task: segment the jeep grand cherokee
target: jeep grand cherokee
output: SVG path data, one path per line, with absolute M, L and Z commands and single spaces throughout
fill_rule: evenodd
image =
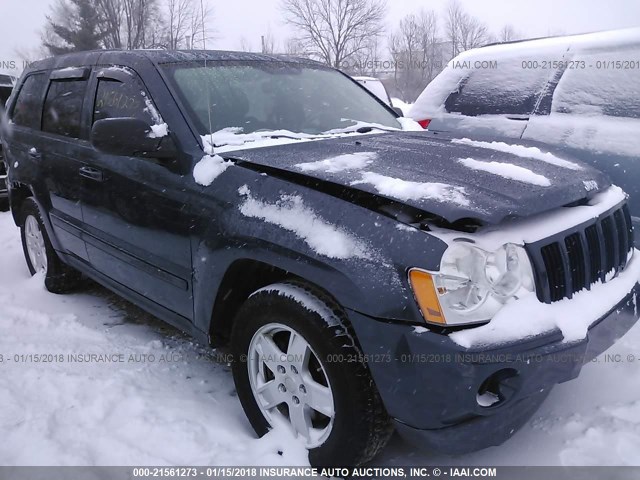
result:
M 233 373 L 239 399 L 259 436 L 277 426 L 291 429 L 309 450 L 312 465 L 363 464 L 383 448 L 394 429 L 421 447 L 455 453 L 471 451 L 504 442 L 532 415 L 554 385 L 576 377 L 585 363 L 606 349 L 636 322 L 640 263 L 633 249 L 632 229 L 624 193 L 597 170 L 523 142 L 502 149 L 456 142 L 433 132 L 418 131 L 344 74 L 308 60 L 225 52 L 101 51 L 71 54 L 36 62 L 25 71 L 10 102 L 2 143 L 9 163 L 10 208 L 21 230 L 26 262 L 32 274 L 40 272 L 49 291 L 59 293 L 75 288 L 82 273 L 206 343 L 229 346 L 234 356 Z

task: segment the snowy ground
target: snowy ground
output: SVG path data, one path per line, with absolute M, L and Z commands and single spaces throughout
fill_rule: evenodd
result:
M 0 213 L 0 243 L 2 250 L 0 265 L 0 370 L 0 430 L 4 436 L 0 446 L 0 465 L 124 465 L 128 464 L 233 465 L 301 465 L 307 462 L 306 455 L 284 431 L 273 432 L 262 439 L 256 439 L 236 397 L 229 368 L 209 351 L 190 342 L 188 338 L 98 286 L 91 285 L 81 293 L 62 296 L 46 293 L 39 278 L 30 279 L 23 259 L 18 233 L 8 213 Z M 640 327 L 636 327 L 608 353 L 621 353 L 622 362 L 588 364 L 579 379 L 557 387 L 531 421 L 506 444 L 469 455 L 449 458 L 416 451 L 396 438 L 375 464 L 393 465 L 640 465 Z M 66 361 L 68 354 L 123 354 L 123 363 L 73 363 Z M 63 354 L 64 363 L 15 362 L 15 355 Z M 635 361 L 626 361 L 629 355 L 635 355 Z

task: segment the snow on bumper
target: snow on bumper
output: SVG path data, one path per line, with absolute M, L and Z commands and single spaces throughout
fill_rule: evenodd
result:
M 534 292 L 509 303 L 486 325 L 453 333 L 449 336 L 452 340 L 463 347 L 470 348 L 498 345 L 559 330 L 565 342 L 577 341 L 585 338 L 589 328 L 623 300 L 632 290 L 640 279 L 640 251 L 635 251 L 625 269 L 616 277 L 605 283 L 598 282 L 591 286 L 591 290 L 583 290 L 577 293 L 570 299 L 565 299 L 549 304 L 541 303 Z M 637 304 L 634 304 L 636 318 L 638 313 Z
M 464 453 L 503 443 L 515 433 L 533 414 L 555 385 L 576 378 L 585 364 L 606 350 L 625 334 L 638 320 L 638 301 L 640 285 L 637 281 L 640 258 L 635 258 L 622 275 L 597 289 L 593 298 L 603 295 L 613 302 L 600 315 L 595 309 L 605 308 L 605 302 L 595 304 L 578 296 L 553 317 L 568 322 L 572 321 L 581 323 L 580 329 L 566 328 L 565 332 L 581 332 L 581 339 L 568 341 L 556 323 L 546 332 L 499 344 L 480 344 L 467 348 L 452 340 L 451 336 L 403 324 L 382 322 L 355 312 L 349 315 L 386 408 L 401 435 L 416 446 L 451 454 Z M 487 388 L 500 396 L 500 401 L 486 403 L 480 399 Z M 515 322 L 526 321 L 519 318 L 510 318 Z

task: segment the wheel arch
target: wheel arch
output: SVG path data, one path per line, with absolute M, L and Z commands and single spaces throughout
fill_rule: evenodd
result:
M 345 308 L 332 292 L 313 281 L 296 273 L 259 260 L 245 258 L 234 261 L 227 269 L 219 286 L 213 306 L 208 331 L 212 344 L 218 346 L 222 346 L 228 343 L 237 312 L 252 293 L 271 284 L 284 282 L 301 284 L 310 289 L 312 293 L 327 301 L 332 307 Z

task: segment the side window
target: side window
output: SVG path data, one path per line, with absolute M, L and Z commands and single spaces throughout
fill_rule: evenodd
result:
M 575 60 L 584 61 L 586 68 L 580 69 L 567 70 L 560 81 L 554 95 L 552 108 L 553 112 L 581 115 L 622 117 L 640 119 L 640 81 L 638 83 L 640 47 L 607 52 L 600 52 L 575 56 Z
M 82 109 L 88 83 L 88 80 L 77 80 L 52 80 L 45 100 L 42 127 L 44 131 L 69 137 L 76 138 L 80 138 Z
M 533 113 L 537 102 L 552 72 L 546 69 L 523 68 L 527 61 L 519 60 L 501 60 L 494 63 L 489 61 L 483 62 L 475 62 L 479 64 L 461 85 L 458 91 L 453 93 L 446 99 L 445 106 L 447 112 L 459 113 L 469 116 L 496 114 L 507 115 L 529 115 Z
M 35 129 L 39 129 L 40 125 L 40 117 L 41 107 L 40 103 L 46 83 L 46 76 L 43 74 L 33 74 L 26 78 L 20 90 L 11 114 L 11 118 L 14 124 Z
M 141 85 L 134 79 L 125 83 L 120 81 L 106 78 L 100 78 L 98 82 L 93 117 L 93 123 L 99 120 L 110 118 L 136 118 L 144 121 L 150 124 L 160 123 L 159 117 L 149 98 L 146 95 Z

